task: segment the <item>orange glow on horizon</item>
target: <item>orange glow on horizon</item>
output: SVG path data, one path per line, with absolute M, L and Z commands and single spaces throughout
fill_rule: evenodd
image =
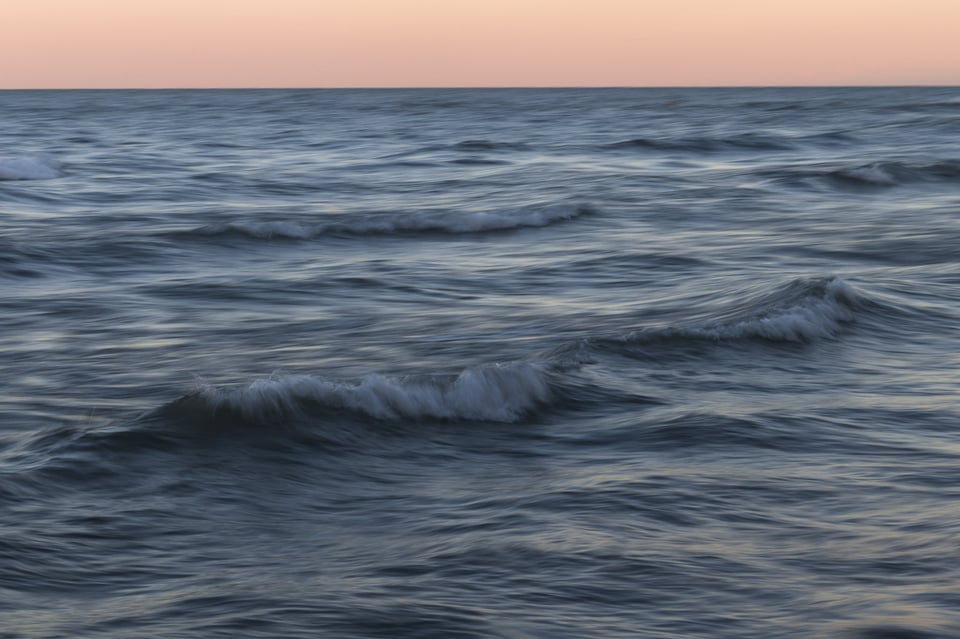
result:
M 954 0 L 810 0 L 794 2 L 763 0 L 520 0 L 118 0 L 10 0 L 0 23 L 0 88 L 522 86 L 640 86 L 960 84 L 960 2 Z

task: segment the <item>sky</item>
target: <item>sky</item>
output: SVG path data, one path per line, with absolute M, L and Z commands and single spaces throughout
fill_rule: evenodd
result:
M 608 86 L 960 85 L 960 0 L 5 0 L 0 17 L 0 88 L 350 87 Z

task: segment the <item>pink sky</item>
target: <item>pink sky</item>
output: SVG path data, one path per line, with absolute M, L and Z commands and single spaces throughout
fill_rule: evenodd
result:
M 573 86 L 646 86 L 960 84 L 960 0 L 5 0 L 0 16 L 0 88 L 209 87 Z

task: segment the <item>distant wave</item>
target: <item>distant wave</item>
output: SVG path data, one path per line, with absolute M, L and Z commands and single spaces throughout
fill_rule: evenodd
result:
M 516 362 L 467 368 L 455 376 L 389 377 L 377 374 L 368 375 L 357 381 L 348 382 L 307 375 L 282 376 L 259 379 L 242 388 L 230 389 L 208 387 L 186 395 L 162 407 L 159 412 L 161 416 L 209 424 L 224 420 L 230 423 L 265 425 L 286 422 L 300 415 L 326 411 L 343 411 L 380 420 L 421 419 L 448 420 L 475 420 L 497 422 L 517 422 L 550 399 L 551 392 L 547 373 L 543 367 L 531 363 Z
M 474 233 L 507 230 L 526 227 L 540 227 L 572 219 L 593 211 L 588 206 L 553 206 L 512 210 L 448 213 L 419 212 L 415 213 L 374 214 L 353 217 L 341 222 L 309 223 L 298 221 L 237 221 L 207 225 L 188 231 L 187 235 L 212 236 L 242 236 L 258 239 L 286 239 L 305 240 L 327 235 L 386 235 L 408 233 Z
M 0 180 L 39 180 L 56 178 L 61 176 L 59 162 L 46 156 L 38 155 L 24 155 L 0 160 Z
M 529 148 L 527 144 L 518 142 L 507 142 L 483 139 L 468 139 L 455 144 L 454 148 L 459 150 L 472 151 L 516 150 L 525 150 Z
M 844 324 L 852 322 L 858 295 L 845 281 L 835 277 L 796 280 L 771 294 L 745 299 L 734 308 L 709 320 L 674 326 L 645 328 L 623 335 L 617 341 L 636 344 L 679 339 L 714 340 L 758 339 L 787 342 L 801 342 L 836 336 Z
M 459 158 L 448 161 L 453 164 L 469 166 L 499 166 L 510 164 L 507 161 L 482 157 L 469 157 L 465 158 Z
M 831 147 L 838 146 L 851 146 L 857 142 L 857 137 L 849 131 L 837 130 L 819 133 L 815 133 L 798 138 L 799 141 L 806 143 L 813 143 L 819 145 Z
M 890 104 L 879 107 L 885 110 L 899 111 L 906 112 L 938 112 L 945 113 L 949 115 L 955 115 L 958 108 L 960 108 L 960 98 L 942 98 L 933 100 Z
M 512 141 L 503 141 L 484 139 L 466 139 L 458 142 L 435 144 L 412 148 L 383 156 L 383 159 L 390 159 L 393 166 L 430 166 L 439 162 L 459 164 L 484 164 L 501 165 L 510 164 L 506 157 L 515 152 L 529 151 L 532 147 L 527 143 Z M 401 162 L 405 158 L 419 158 L 419 161 L 411 161 Z
M 641 137 L 629 139 L 607 144 L 604 148 L 614 150 L 646 150 L 696 152 L 715 152 L 735 150 L 788 150 L 794 147 L 788 139 L 762 134 L 743 134 L 726 137 L 707 137 L 703 136 L 674 138 L 666 137 Z
M 839 182 L 853 185 L 886 187 L 912 183 L 936 181 L 955 181 L 960 179 L 960 160 L 942 160 L 928 163 L 909 163 L 893 161 L 887 162 L 876 162 L 859 166 L 834 170 L 826 173 L 826 177 Z

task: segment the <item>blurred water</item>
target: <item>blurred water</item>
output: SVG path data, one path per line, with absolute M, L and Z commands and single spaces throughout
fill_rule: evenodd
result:
M 926 639 L 960 636 L 957 389 L 960 264 L 960 88 L 907 89 L 122 91 L 0 91 L 0 381 L 0 637 L 641 637 Z

